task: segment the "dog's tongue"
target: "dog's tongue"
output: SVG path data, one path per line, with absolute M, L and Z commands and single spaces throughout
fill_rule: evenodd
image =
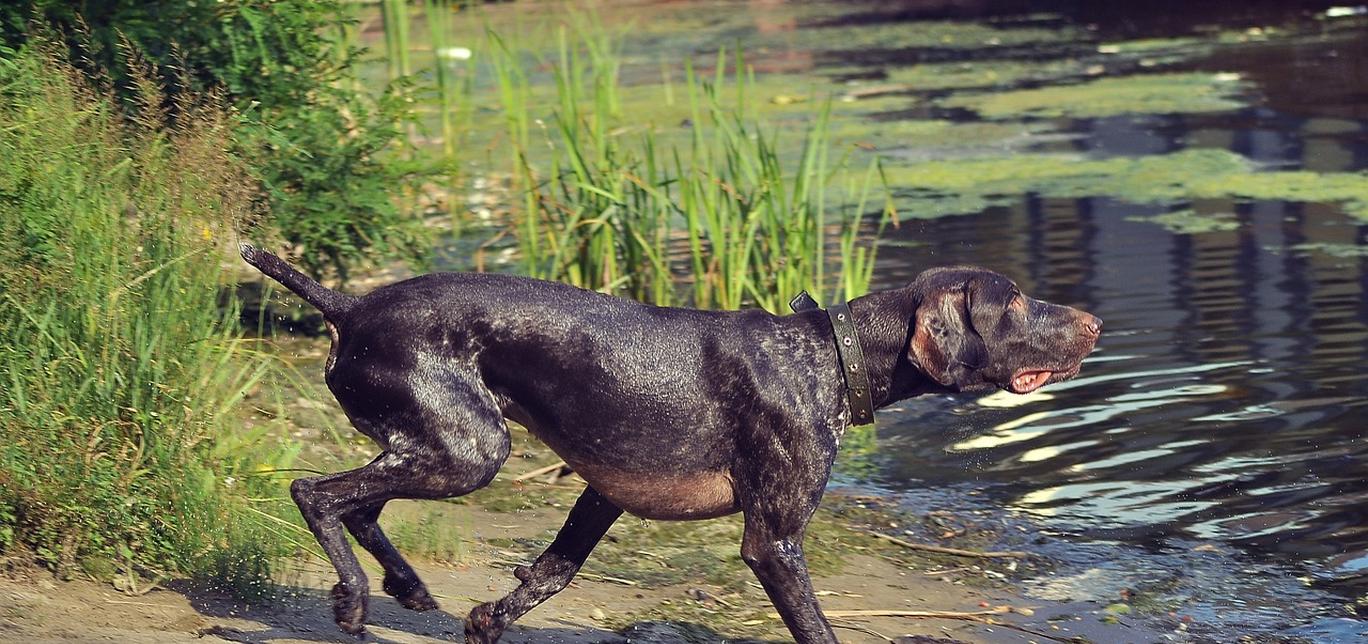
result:
M 1015 393 L 1022 394 L 1029 393 L 1043 386 L 1053 373 L 1052 371 L 1044 370 L 1038 370 L 1036 371 L 1025 371 L 1020 373 L 1015 376 L 1012 382 L 1012 388 Z

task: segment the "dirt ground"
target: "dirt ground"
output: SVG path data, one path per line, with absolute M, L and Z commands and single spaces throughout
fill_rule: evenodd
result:
M 282 585 L 278 598 L 255 607 L 175 582 L 142 595 L 132 597 L 103 582 L 54 580 L 45 570 L 0 577 L 0 642 L 126 642 L 130 644 L 227 641 L 249 643 L 356 642 L 333 625 L 327 598 L 332 573 L 319 561 L 300 561 Z M 1048 642 L 1078 637 L 1097 642 L 1154 641 L 1162 636 L 1137 624 L 1107 623 L 1097 604 L 1070 605 L 1027 600 L 1008 583 L 982 584 L 982 573 L 971 565 L 931 564 L 928 570 L 913 570 L 869 553 L 846 554 L 839 572 L 815 579 L 824 610 L 900 610 L 979 611 L 998 606 L 1031 609 L 1034 615 L 993 616 L 994 624 L 961 620 L 894 617 L 834 618 L 843 642 Z M 502 639 L 511 643 L 791 641 L 759 590 L 728 594 L 704 582 L 651 586 L 597 576 L 582 579 L 520 620 Z M 441 604 L 441 611 L 414 614 L 376 591 L 370 603 L 369 641 L 403 643 L 462 641 L 464 615 L 477 603 L 495 599 L 515 586 L 509 566 L 520 557 L 499 544 L 543 534 L 561 522 L 558 510 L 499 512 L 471 506 L 470 517 L 479 528 L 458 565 L 418 564 L 419 571 Z M 371 571 L 372 586 L 378 586 L 379 572 Z M 738 623 L 739 614 L 753 617 Z
M 804 545 L 814 569 L 814 585 L 841 641 L 850 643 L 1019 642 L 1084 641 L 1113 643 L 1191 640 L 1160 621 L 1110 615 L 1097 603 L 1043 601 L 1026 597 L 1015 580 L 1018 571 L 1048 575 L 1048 561 L 923 556 L 868 534 L 893 531 L 912 540 L 973 549 L 993 546 L 1002 535 L 966 517 L 897 514 L 878 499 L 828 493 Z M 601 643 L 783 642 L 792 640 L 763 593 L 739 559 L 740 520 L 735 517 L 691 523 L 648 522 L 625 517 L 614 526 L 573 585 L 517 621 L 501 641 L 513 643 Z M 407 611 L 379 591 L 380 569 L 359 550 L 372 584 L 367 641 L 405 643 L 463 641 L 463 618 L 476 604 L 496 599 L 516 587 L 512 566 L 530 561 L 553 536 L 584 483 L 572 474 L 558 482 L 520 481 L 520 474 L 546 467 L 558 457 L 515 426 L 513 457 L 490 487 L 453 503 L 396 501 L 381 520 L 401 551 L 406 552 L 442 608 L 425 614 Z M 337 578 L 325 561 L 302 556 L 277 576 L 279 591 L 272 600 L 254 606 L 175 581 L 136 597 L 94 580 L 59 581 L 45 570 L 0 566 L 0 642 L 125 642 L 131 644 L 226 641 L 247 643 L 356 642 L 333 624 L 327 591 Z M 263 385 L 247 402 L 267 408 L 274 389 L 286 392 L 289 435 L 306 446 L 300 460 L 330 472 L 368 461 L 375 448 L 351 432 L 319 379 L 328 344 L 321 338 L 283 338 L 273 343 L 274 351 L 300 369 L 304 379 Z M 974 621 L 901 617 L 835 617 L 839 610 L 986 612 L 1003 606 L 1015 611 Z M 338 428 L 345 440 L 330 440 L 324 427 Z M 945 529 L 960 536 L 943 538 Z

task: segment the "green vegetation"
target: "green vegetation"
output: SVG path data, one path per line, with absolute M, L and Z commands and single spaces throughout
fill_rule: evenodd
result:
M 905 86 L 914 91 L 1011 87 L 1026 82 L 1056 81 L 1073 77 L 1083 77 L 1087 72 L 1087 66 L 1083 60 L 1072 58 L 1032 62 L 995 60 L 924 64 L 891 70 L 888 74 L 887 83 Z
M 1059 155 L 1021 154 L 1010 157 L 947 160 L 886 167 L 890 183 L 899 189 L 899 211 L 914 218 L 977 212 L 990 205 L 1003 205 L 1028 192 L 1048 197 L 1069 198 L 1109 196 L 1129 202 L 1164 204 L 1207 198 L 1228 198 L 1339 203 L 1348 215 L 1368 220 L 1368 173 L 1318 173 L 1299 171 L 1264 171 L 1240 155 L 1223 150 L 1193 149 L 1167 155 L 1140 157 L 1118 157 L 1101 160 Z
M 1303 253 L 1317 253 L 1338 259 L 1355 259 L 1368 257 L 1368 245 L 1359 245 L 1340 243 L 1309 242 L 1292 246 L 1291 250 Z
M 0 7 L 0 39 L 13 46 L 31 39 L 30 20 L 37 17 L 40 30 L 50 27 L 69 35 L 72 56 L 93 79 L 108 79 L 129 112 L 136 112 L 140 100 L 136 66 L 149 63 L 173 95 L 195 96 L 221 89 L 240 116 L 230 139 L 264 189 L 264 224 L 291 243 L 297 259 L 314 275 L 331 274 L 345 280 L 349 268 L 366 259 L 382 256 L 421 257 L 428 249 L 411 200 L 395 198 L 415 189 L 433 170 L 406 160 L 400 152 L 409 145 L 402 126 L 411 119 L 404 79 L 379 92 L 358 88 L 351 75 L 362 52 L 336 33 L 347 28 L 348 13 L 340 0 L 227 0 L 219 2 L 61 2 L 54 0 L 28 0 Z M 142 63 L 127 64 L 132 51 Z
M 457 74 L 453 68 L 471 54 L 470 50 L 453 47 L 452 30 L 452 3 L 448 0 L 426 0 L 424 16 L 428 27 L 432 52 L 433 78 L 436 85 L 436 104 L 439 114 L 442 159 L 447 166 L 446 173 L 451 180 L 450 187 L 453 194 L 460 189 L 455 180 L 458 175 L 456 165 L 460 157 L 462 138 L 462 124 L 471 121 L 471 94 L 473 90 L 473 76 Z
M 389 539 L 401 552 L 422 557 L 427 560 L 451 564 L 465 563 L 467 556 L 466 540 L 476 532 L 468 510 L 447 504 L 434 508 L 431 503 L 398 501 L 389 503 L 380 521 Z
M 1162 114 L 1227 111 L 1245 106 L 1237 97 L 1246 89 L 1237 76 L 1225 74 L 1193 73 L 1169 73 L 1100 79 L 1074 85 L 1062 85 L 986 94 L 956 95 L 940 101 L 943 106 L 968 108 L 987 119 L 1002 119 L 1028 117 L 1051 118 L 1093 118 L 1127 114 Z
M 756 47 L 785 47 L 809 50 L 823 50 L 835 48 L 855 50 L 868 48 L 978 50 L 994 47 L 1013 47 L 1063 43 L 1078 37 L 1078 33 L 1072 28 L 1000 27 L 979 22 L 921 20 L 914 22 L 893 22 L 820 27 L 758 34 L 747 44 Z
M 0 529 L 0 553 L 24 553 L 66 575 L 80 568 L 99 577 L 117 576 L 128 590 L 174 574 L 189 574 L 249 596 L 267 591 L 272 561 L 290 545 L 274 527 L 273 507 L 253 500 L 282 493 L 256 473 L 289 461 L 293 446 L 263 439 L 268 427 L 245 426 L 234 407 L 267 371 L 269 362 L 236 335 L 236 307 L 221 307 L 225 253 L 233 227 L 252 215 L 254 183 L 245 164 L 230 153 L 233 122 L 208 98 L 179 93 L 169 116 L 151 78 L 133 75 L 143 109 L 126 123 L 115 103 L 86 81 L 59 54 L 33 44 L 0 57 L 0 245 Z
M 661 304 L 784 311 L 786 298 L 805 288 L 824 301 L 854 297 L 869 288 L 877 237 L 898 217 L 968 214 L 1035 194 L 1053 198 L 1107 197 L 1174 210 L 1142 219 L 1184 235 L 1235 229 L 1233 215 L 1201 213 L 1202 199 L 1329 202 L 1368 222 L 1368 174 L 1268 170 L 1224 150 L 1194 149 L 1163 156 L 1096 158 L 1038 152 L 1068 124 L 1047 119 L 1222 111 L 1243 108 L 1249 87 L 1231 74 L 1161 73 L 1087 80 L 1211 50 L 1229 38 L 1097 44 L 1083 31 L 946 22 L 764 30 L 749 15 L 693 12 L 680 23 L 646 22 L 615 33 L 592 14 L 550 11 L 506 24 L 446 0 L 416 2 L 270 1 L 76 3 L 32 0 L 0 7 L 0 38 L 18 50 L 0 50 L 0 243 L 0 378 L 0 552 L 25 553 L 59 570 L 128 579 L 134 588 L 162 575 L 191 574 L 250 594 L 264 592 L 274 556 L 312 547 L 312 538 L 274 516 L 295 516 L 280 490 L 260 474 L 293 458 L 296 445 L 266 446 L 264 427 L 244 427 L 237 403 L 265 374 L 269 364 L 233 333 L 236 303 L 221 295 L 233 229 L 252 219 L 267 224 L 258 234 L 284 238 L 310 273 L 342 279 L 367 260 L 428 254 L 421 209 L 463 197 L 458 169 L 470 168 L 489 190 L 495 235 L 510 234 L 521 272 Z M 734 519 L 694 524 L 622 523 L 622 544 L 605 543 L 587 570 L 655 585 L 703 578 L 731 592 L 753 592 L 735 549 L 740 524 Z M 828 49 L 909 50 L 988 50 L 1031 47 L 1040 57 L 860 67 L 859 84 L 814 77 L 803 54 Z M 469 527 L 445 512 L 400 511 L 386 517 L 386 527 L 402 549 L 442 561 L 460 561 Z M 852 519 L 825 510 L 810 534 L 814 569 L 835 571 L 843 551 L 880 547 L 835 525 Z M 527 493 L 503 486 L 474 496 L 493 510 L 570 504 L 575 490 Z M 31 43 L 31 15 L 60 28 L 81 72 Z M 724 46 L 803 74 L 758 73 L 738 53 L 705 72 L 692 54 Z M 852 431 L 839 471 L 868 473 L 874 434 Z M 1359 246 L 1308 243 L 1293 249 L 1345 258 L 1363 256 Z M 383 27 L 382 57 L 364 56 L 362 20 Z M 820 21 L 829 7 L 776 8 Z M 946 121 L 945 107 L 972 110 L 980 120 Z M 294 423 L 341 417 L 300 407 Z
M 1157 215 L 1129 217 L 1128 220 L 1155 223 L 1176 234 L 1198 234 L 1212 232 L 1224 232 L 1238 229 L 1239 224 L 1234 215 L 1230 213 L 1202 214 L 1190 209 L 1186 209 Z
M 824 108 L 810 125 L 795 163 L 785 163 L 777 138 L 749 114 L 750 75 L 739 52 L 732 64 L 733 79 L 724 76 L 729 60 L 720 52 L 712 81 L 703 80 L 687 67 L 682 91 L 690 108 L 691 140 L 677 146 L 659 143 L 650 128 L 630 139 L 613 126 L 620 120 L 617 59 L 613 42 L 592 26 L 578 25 L 573 42 L 564 29 L 554 69 L 558 108 L 545 136 L 545 147 L 554 150 L 546 173 L 531 159 L 532 135 L 528 82 L 518 63 L 532 53 L 518 51 L 497 34 L 494 64 L 506 115 L 505 123 L 519 180 L 528 197 L 517 231 L 526 273 L 664 305 L 688 303 L 695 307 L 736 309 L 750 303 L 780 313 L 788 298 L 801 290 L 845 300 L 867 291 L 875 252 L 862 244 L 868 200 L 882 180 L 877 160 L 863 172 L 851 172 L 847 156 L 832 160 L 827 130 L 828 112 Z M 876 235 L 894 216 L 887 203 L 868 231 Z M 688 295 L 678 293 L 677 273 L 688 274 Z M 672 258 L 674 250 L 687 251 L 687 261 Z

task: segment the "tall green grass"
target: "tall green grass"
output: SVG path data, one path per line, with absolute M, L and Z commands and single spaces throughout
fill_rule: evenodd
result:
M 259 594 L 268 587 L 272 561 L 289 547 L 265 508 L 251 499 L 284 496 L 257 471 L 282 465 L 293 456 L 290 445 L 262 445 L 267 426 L 248 427 L 236 407 L 269 368 L 266 360 L 235 334 L 236 306 L 222 295 L 234 223 L 250 216 L 256 195 L 246 167 L 230 154 L 233 122 L 209 98 L 181 94 L 168 113 L 162 96 L 148 76 L 136 77 L 144 110 L 129 122 L 102 89 L 92 86 L 50 47 L 38 44 L 0 58 L 0 381 L 0 552 L 25 554 L 68 575 L 78 566 L 91 575 L 129 579 L 131 589 L 170 575 L 191 575 L 224 583 L 240 594 Z
M 454 196 L 462 189 L 460 167 L 464 145 L 463 139 L 473 115 L 474 76 L 467 59 L 474 53 L 468 48 L 458 47 L 453 36 L 453 17 L 458 5 L 451 0 L 425 0 L 424 12 L 431 48 L 438 123 L 441 141 L 441 163 L 444 167 L 449 192 Z M 460 218 L 453 218 L 454 229 L 459 231 Z
M 409 76 L 412 70 L 410 52 L 410 19 L 406 0 L 379 0 L 380 6 L 389 78 L 393 80 Z
M 501 124 L 503 135 L 489 149 L 504 151 L 506 166 L 486 168 L 496 176 L 506 169 L 512 176 L 509 228 L 516 236 L 523 273 L 656 303 L 732 309 L 757 305 L 778 313 L 793 294 L 806 289 L 824 300 L 849 299 L 867 291 L 875 258 L 875 239 L 896 217 L 879 161 L 855 163 L 849 150 L 834 150 L 829 132 L 830 106 L 817 104 L 803 132 L 766 122 L 754 88 L 754 74 L 737 50 L 730 58 L 722 51 L 711 74 L 697 74 L 686 63 L 681 83 L 667 64 L 661 67 L 660 104 L 689 106 L 689 131 L 682 137 L 674 124 L 655 123 L 653 113 L 624 113 L 622 100 L 623 38 L 610 32 L 594 11 L 563 11 L 550 21 L 534 18 L 498 31 L 485 22 L 485 38 L 474 61 L 460 78 L 439 54 L 451 47 L 456 33 L 472 41 L 471 23 L 454 22 L 450 0 L 425 0 L 426 35 L 433 59 L 443 163 L 454 172 L 463 153 L 458 135 L 474 118 Z M 385 26 L 385 48 L 391 78 L 408 73 L 411 43 L 405 3 L 381 0 L 378 10 Z M 488 72 L 498 99 L 492 110 L 476 115 L 475 68 Z M 466 21 L 481 20 L 479 11 L 465 11 Z M 630 88 L 639 104 L 641 88 Z
M 620 56 L 610 37 L 592 22 L 582 21 L 561 29 L 555 59 L 540 64 L 553 69 L 557 107 L 546 126 L 535 131 L 526 65 L 538 57 L 490 31 L 492 66 L 499 89 L 515 174 L 527 199 L 516 228 L 526 273 L 663 305 L 684 303 L 701 308 L 735 309 L 753 304 L 778 313 L 790 297 L 803 289 L 828 300 L 849 299 L 868 290 L 875 254 L 871 240 L 896 218 L 877 160 L 863 168 L 853 168 L 849 154 L 833 154 L 828 134 L 829 107 L 813 114 L 797 159 L 780 155 L 779 130 L 765 126 L 748 100 L 753 79 L 739 51 L 732 60 L 720 52 L 711 79 L 686 66 L 683 89 L 691 108 L 691 136 L 683 143 L 664 143 L 649 129 L 624 125 L 616 105 Z M 533 145 L 546 147 L 550 154 L 531 155 Z M 549 157 L 543 167 L 532 157 Z M 876 194 L 885 200 L 870 207 Z

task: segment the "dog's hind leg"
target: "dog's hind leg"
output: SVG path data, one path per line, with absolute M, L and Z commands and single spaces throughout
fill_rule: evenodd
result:
M 491 644 L 496 642 L 508 625 L 567 586 L 602 537 L 621 514 L 622 510 L 597 492 L 594 488 L 588 487 L 577 500 L 564 525 L 552 543 L 531 566 L 520 566 L 514 573 L 523 582 L 514 591 L 496 602 L 481 604 L 470 613 L 465 626 L 467 644 Z
M 344 522 L 351 522 L 360 532 L 357 539 L 367 538 L 387 560 L 403 562 L 394 549 L 381 546 L 379 527 L 369 528 L 383 503 L 396 498 L 433 499 L 460 496 L 485 486 L 495 475 L 509 452 L 509 436 L 492 397 L 482 385 L 465 381 L 454 374 L 423 374 L 413 389 L 390 387 L 380 390 L 373 372 L 359 377 L 329 382 L 353 421 L 367 435 L 382 437 L 387 450 L 368 465 L 347 472 L 293 481 L 290 491 L 306 522 L 337 571 L 340 581 L 332 590 L 334 616 L 342 630 L 357 635 L 363 634 L 367 609 L 368 581 L 345 537 Z M 387 590 L 408 581 L 422 585 L 406 562 Z M 392 379 L 377 382 L 393 383 Z
M 438 606 L 412 567 L 390 542 L 376 521 L 384 506 L 382 502 L 342 515 L 341 520 L 356 541 L 380 563 L 385 572 L 382 589 L 406 608 L 417 611 L 435 610 Z

